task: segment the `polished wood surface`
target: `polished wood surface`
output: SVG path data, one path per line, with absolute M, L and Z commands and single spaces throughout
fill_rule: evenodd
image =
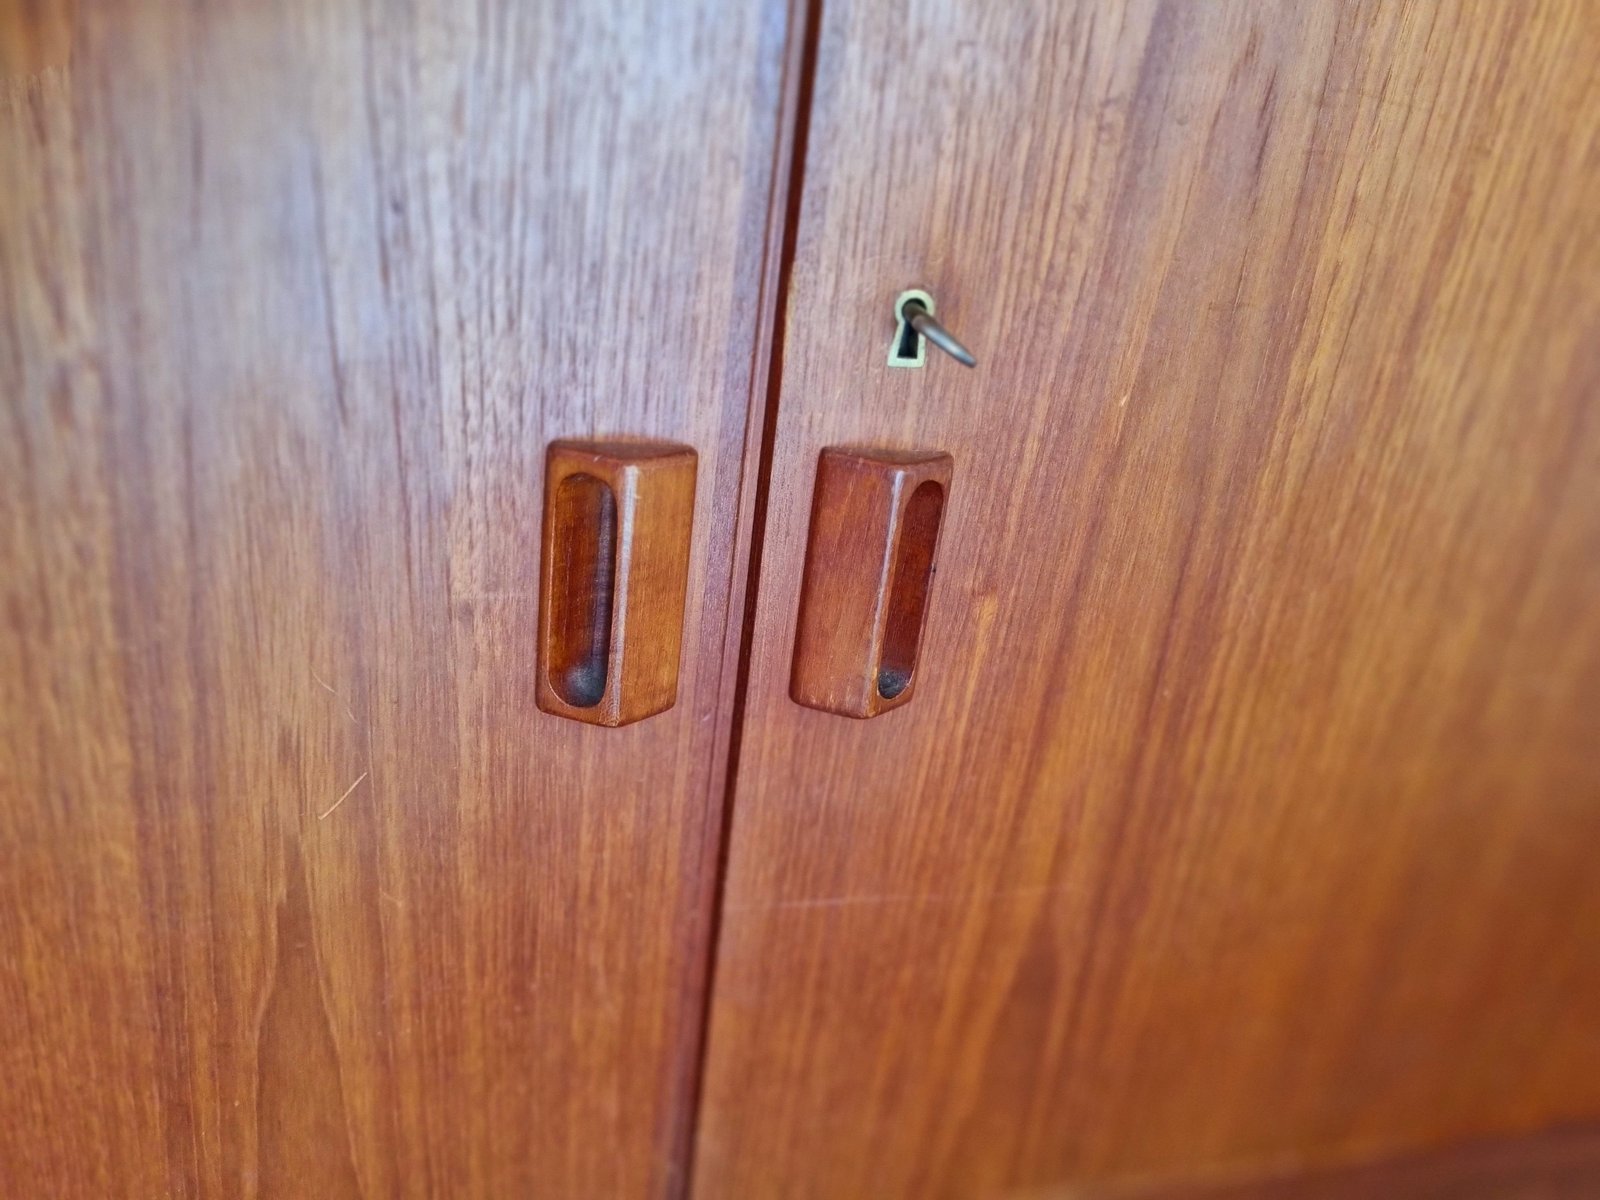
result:
M 537 704 L 546 712 L 608 727 L 626 725 L 670 709 L 676 701 L 694 514 L 696 455 L 692 448 L 675 444 L 556 441 L 547 452 L 540 603 L 541 627 Z
M 953 467 L 950 456 L 942 453 L 827 448 L 818 459 L 790 690 L 795 703 L 849 717 L 867 719 L 909 702 L 915 690 L 917 661 L 936 559 L 939 532 Z
M 757 363 L 786 30 L 782 3 L 417 4 L 273 1 L 137 4 L 84 3 L 0 8 L 0 790 L 0 1192 L 9 1197 L 646 1197 L 674 1190 L 701 1016 L 698 1002 L 729 685 L 727 612 L 747 410 Z M 691 444 L 700 461 L 678 705 L 621 731 L 544 716 L 535 705 L 542 463 L 552 438 L 627 436 Z
M 1393 1157 L 1306 1170 L 1289 1161 L 1251 1178 L 1172 1181 L 1149 1180 L 1052 1193 L 1059 1200 L 1592 1200 L 1600 1174 L 1600 1128 L 1591 1125 L 1549 1129 L 1517 1137 L 1479 1139 Z M 1031 1200 L 1051 1200 L 1051 1191 L 1031 1193 Z
M 823 22 L 797 240 L 695 1177 L 703 1198 L 1051 1196 L 1127 1178 L 1331 1164 L 1600 1114 L 1600 236 L 1600 9 L 1591 4 L 935 3 L 910 7 L 828 0 Z M 787 696 L 815 460 L 826 445 L 934 446 L 956 459 L 914 703 L 869 722 L 842 721 Z M 885 368 L 894 296 L 922 285 L 981 364 L 969 372 L 934 352 L 921 372 Z

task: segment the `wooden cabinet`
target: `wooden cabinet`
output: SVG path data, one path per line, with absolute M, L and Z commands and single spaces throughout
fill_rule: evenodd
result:
M 1600 1104 L 1600 159 L 1599 14 L 1588 7 L 1351 5 L 883 4 L 835 0 L 823 5 L 722 916 L 696 1177 L 703 1197 L 1063 1196 L 1105 1181 L 1276 1172 L 1595 1117 Z M 835 443 L 939 448 L 955 459 L 915 701 L 869 722 L 843 721 L 790 702 L 788 682 L 817 454 Z M 915 282 L 979 355 L 976 372 L 937 358 L 919 372 L 882 369 L 894 295 Z
M 800 1198 L 1589 1195 L 1600 1186 L 1600 80 L 1600 12 L 1585 4 L 927 3 L 232 3 L 82 4 L 0 9 L 0 1188 L 7 1196 Z M 651 443 L 679 469 L 647 627 L 684 605 L 670 708 L 671 647 L 617 615 L 623 520 L 577 492 L 545 509 L 546 464 L 629 493 L 626 447 Z M 920 287 L 979 362 L 893 366 L 897 296 Z M 640 694 L 583 673 L 625 644 L 648 668 Z M 539 597 L 582 575 L 596 592 L 541 616 Z
M 762 288 L 787 39 L 783 4 L 296 3 L 96 4 L 6 6 L 0 164 L 0 961 L 0 1191 L 10 1197 L 644 1197 L 677 1189 L 688 1129 L 738 641 L 735 554 L 747 413 L 764 328 Z M 645 722 L 609 730 L 547 716 L 536 707 L 542 471 L 551 440 L 622 436 L 692 445 L 699 459 L 676 707 Z

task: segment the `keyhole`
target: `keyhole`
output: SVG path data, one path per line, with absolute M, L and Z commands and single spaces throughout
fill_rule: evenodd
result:
M 926 339 L 912 327 L 905 314 L 905 305 L 912 300 L 919 302 L 931 315 L 934 311 L 932 296 L 920 289 L 911 289 L 899 294 L 894 305 L 896 328 L 894 339 L 889 349 L 888 365 L 892 367 L 911 368 L 921 368 L 926 364 Z
M 919 344 L 921 337 L 906 319 L 902 316 L 899 323 L 900 327 L 900 335 L 895 353 L 895 357 L 902 363 L 918 359 Z

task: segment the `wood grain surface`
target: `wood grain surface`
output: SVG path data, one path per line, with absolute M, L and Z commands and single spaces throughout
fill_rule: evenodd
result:
M 805 168 L 695 1176 L 703 1198 L 1061 1196 L 1117 1179 L 1337 1163 L 1600 1114 L 1600 103 L 1600 9 L 1589 3 L 1071 3 L 827 0 Z M 831 444 L 947 450 L 956 461 L 914 704 L 865 723 L 798 707 L 786 696 L 816 454 Z M 935 353 L 922 371 L 885 369 L 893 297 L 921 285 L 981 365 L 969 372 Z
M 763 321 L 787 17 L 783 3 L 383 3 L 264 0 L 142 4 L 0 5 L 0 730 L 0 1193 L 16 1197 L 644 1197 L 676 1189 L 693 1064 L 732 672 L 727 622 L 750 395 Z M 701 456 L 679 702 L 670 713 L 619 731 L 540 714 L 534 700 L 542 462 L 547 442 L 560 437 L 653 437 L 692 445 Z
M 1031 1200 L 1188 1200 L 1528 1200 L 1592 1200 L 1600 1173 L 1600 1126 L 1561 1126 L 1520 1136 L 1478 1139 L 1401 1155 L 1306 1170 L 1288 1161 L 1265 1173 L 1246 1178 L 1216 1178 L 1175 1182 L 1146 1179 L 1116 1186 L 1029 1193 Z

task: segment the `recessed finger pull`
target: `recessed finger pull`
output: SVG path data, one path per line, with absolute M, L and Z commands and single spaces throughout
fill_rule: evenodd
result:
M 556 441 L 547 449 L 541 572 L 537 704 L 544 712 L 606 727 L 624 725 L 669 709 L 676 700 L 689 565 L 697 462 L 694 450 L 678 444 Z
M 818 465 L 791 681 L 791 697 L 799 704 L 849 717 L 870 718 L 909 702 L 913 694 L 953 460 L 945 452 L 900 452 L 830 448 L 823 451 Z
M 901 293 L 895 302 L 896 336 L 890 348 L 889 366 L 919 368 L 926 362 L 926 344 L 931 343 L 968 368 L 977 366 L 974 355 L 934 317 L 934 301 L 929 293 L 920 289 L 910 289 Z

